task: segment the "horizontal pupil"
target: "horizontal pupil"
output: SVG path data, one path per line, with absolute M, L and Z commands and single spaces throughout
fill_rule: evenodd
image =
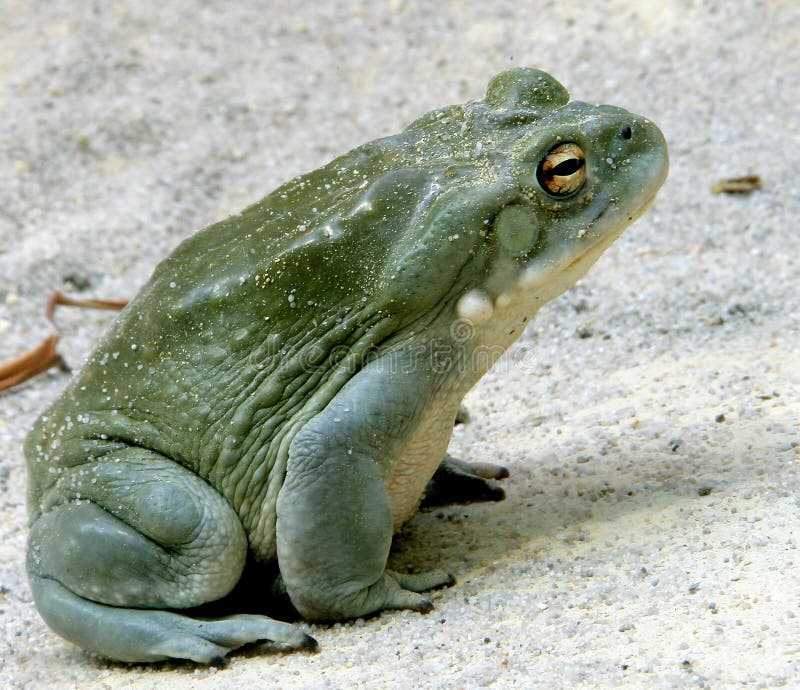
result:
M 568 176 L 574 174 L 584 166 L 584 160 L 579 158 L 572 158 L 562 162 L 551 169 L 550 173 L 555 176 Z

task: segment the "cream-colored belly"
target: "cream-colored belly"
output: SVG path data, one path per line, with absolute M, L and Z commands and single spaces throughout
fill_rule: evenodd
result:
M 452 432 L 456 410 L 460 401 L 460 399 L 435 406 L 416 430 L 400 457 L 393 461 L 386 486 L 390 501 L 393 519 L 393 527 L 396 531 L 415 514 L 426 485 L 438 467 L 446 452 Z

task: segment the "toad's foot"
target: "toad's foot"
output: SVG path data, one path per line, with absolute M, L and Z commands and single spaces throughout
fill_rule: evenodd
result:
M 422 503 L 422 507 L 434 507 L 456 503 L 461 504 L 488 501 L 500 501 L 506 497 L 503 489 L 494 485 L 486 480 L 496 480 L 508 477 L 510 472 L 505 467 L 489 463 L 467 463 L 446 455 L 427 486 Z

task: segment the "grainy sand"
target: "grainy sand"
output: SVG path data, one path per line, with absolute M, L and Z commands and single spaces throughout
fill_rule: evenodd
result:
M 317 688 L 386 687 L 715 688 L 800 686 L 800 590 L 797 573 L 800 389 L 800 200 L 797 169 L 800 158 L 800 5 L 795 2 L 725 3 L 596 2 L 581 10 L 574 3 L 448 2 L 119 2 L 8 0 L 0 6 L 0 362 L 48 334 L 42 308 L 52 288 L 105 297 L 131 297 L 157 262 L 187 234 L 254 201 L 284 180 L 364 141 L 394 132 L 429 108 L 482 96 L 487 78 L 510 65 L 540 66 L 555 75 L 579 99 L 619 104 L 659 122 L 671 146 L 672 173 L 654 208 L 619 240 L 580 284 L 541 312 L 517 347 L 468 397 L 473 421 L 455 433 L 452 452 L 465 458 L 505 462 L 511 470 L 505 503 L 451 508 L 418 515 L 396 540 L 395 567 L 443 567 L 457 574 L 458 585 L 437 593 L 431 615 L 395 612 L 339 626 L 307 626 L 323 645 L 319 655 L 234 654 L 226 670 L 196 668 L 189 664 L 120 666 L 90 657 L 49 632 L 34 609 L 24 574 L 26 473 L 20 446 L 27 426 L 64 386 L 67 376 L 54 371 L 0 398 L 0 688 Z M 78 366 L 111 317 L 63 309 L 59 317 L 66 360 Z M 746 173 L 762 174 L 764 189 L 748 196 L 710 195 L 715 178 Z

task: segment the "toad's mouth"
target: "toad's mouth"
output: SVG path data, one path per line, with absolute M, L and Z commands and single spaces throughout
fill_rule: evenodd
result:
M 590 252 L 607 237 L 603 235 L 595 242 L 590 245 L 559 272 L 569 271 L 579 264 L 585 257 Z M 607 204 L 602 207 L 595 217 L 587 224 L 587 229 L 591 229 L 597 221 L 601 219 L 609 208 L 610 204 Z M 623 226 L 619 233 L 615 233 L 611 241 L 612 243 L 627 226 Z
M 653 203 L 657 194 L 657 187 L 645 200 L 625 216 L 625 220 L 616 226 L 601 228 L 596 240 L 584 248 L 572 259 L 556 259 L 540 264 L 535 261 L 523 270 L 519 280 L 520 287 L 526 290 L 536 290 L 542 288 L 547 284 L 550 289 L 556 286 L 558 294 L 579 280 L 605 251 L 627 228 L 647 211 Z M 587 224 L 587 229 L 596 228 L 596 224 L 605 217 L 612 204 L 607 202 Z
M 588 255 L 595 254 L 595 250 L 600 246 L 600 252 L 596 254 L 595 259 L 617 239 L 626 229 L 643 215 L 653 204 L 657 195 L 658 189 L 657 187 L 638 207 L 628 215 L 625 222 L 612 232 L 600 233 L 600 237 L 563 268 L 559 273 L 564 273 L 573 269 L 586 259 Z M 587 228 L 592 228 L 606 213 L 612 204 L 608 203 L 603 206 L 592 220 L 587 224 Z

